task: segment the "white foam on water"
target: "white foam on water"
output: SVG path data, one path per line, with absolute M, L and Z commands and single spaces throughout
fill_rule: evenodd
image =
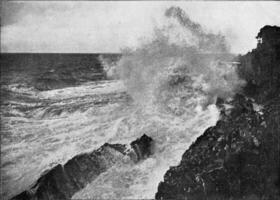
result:
M 116 101 L 115 100 L 122 97 L 121 93 L 123 92 L 122 83 L 119 81 L 105 81 L 98 83 L 93 83 L 80 86 L 73 88 L 67 88 L 53 91 L 42 92 L 33 97 L 39 105 L 42 102 L 43 106 L 35 109 L 28 115 L 18 114 L 18 110 L 8 109 L 10 113 L 15 112 L 18 116 L 1 116 L 2 130 L 1 159 L 2 164 L 1 169 L 3 187 L 2 192 L 4 199 L 8 198 L 24 190 L 36 180 L 44 170 L 48 169 L 57 164 L 62 164 L 76 155 L 80 153 L 91 151 L 98 148 L 113 137 L 116 132 L 116 128 L 124 116 L 128 115 L 130 108 L 128 102 L 122 100 Z M 33 104 L 17 102 L 12 102 L 25 108 L 29 113 L 29 106 L 33 108 Z M 61 108 L 62 112 L 54 116 L 53 111 L 48 115 L 48 110 L 54 109 Z M 69 103 L 74 106 L 80 105 L 77 109 L 72 112 L 67 111 Z M 101 105 L 96 105 L 92 104 L 97 98 L 101 103 L 105 98 L 107 102 Z M 110 96 L 111 93 L 120 93 L 117 96 Z M 44 102 L 51 99 L 47 104 Z M 89 95 L 89 99 L 84 97 Z M 114 100 L 109 99 L 112 97 Z
M 176 26 L 167 26 L 162 29 L 156 29 L 154 40 L 136 49 L 124 52 L 116 70 L 123 81 L 106 81 L 92 82 L 79 86 L 33 93 L 30 95 L 38 106 L 24 104 L 25 116 L 4 116 L 0 121 L 4 125 L 1 152 L 2 166 L 1 168 L 4 198 L 8 198 L 24 190 L 37 179 L 43 171 L 59 163 L 63 164 L 77 154 L 91 151 L 98 148 L 106 142 L 127 144 L 145 134 L 151 137 L 155 144 L 154 154 L 149 158 L 135 164 L 127 157 L 122 158 L 111 168 L 74 195 L 73 199 L 91 198 L 96 199 L 127 199 L 154 198 L 158 184 L 169 167 L 176 165 L 180 162 L 182 154 L 187 150 L 191 143 L 209 127 L 215 125 L 220 113 L 214 104 L 217 97 L 226 98 L 231 98 L 243 83 L 238 77 L 234 68 L 227 62 L 220 62 L 220 59 L 227 59 L 221 55 L 216 58 L 217 53 L 229 53 L 223 36 L 205 32 L 199 24 L 192 22 L 181 8 L 170 7 L 165 14 L 171 21 L 175 19 Z M 179 33 L 187 31 L 177 42 L 176 37 L 170 37 L 179 25 Z M 125 91 L 133 98 L 133 102 L 127 98 Z M 192 36 L 184 40 L 188 35 Z
M 155 140 L 156 150 L 155 154 L 150 158 L 138 164 L 127 162 L 120 162 L 117 166 L 117 171 L 109 171 L 103 174 L 114 182 L 121 181 L 123 185 L 119 184 L 120 188 L 116 188 L 113 184 L 102 179 L 102 176 L 97 180 L 93 182 L 86 188 L 73 197 L 81 198 L 87 196 L 102 198 L 106 194 L 115 198 L 119 195 L 129 198 L 152 198 L 156 190 L 158 182 L 162 180 L 164 172 L 172 165 L 176 165 L 180 160 L 182 154 L 196 137 L 202 133 L 205 128 L 214 124 L 218 116 L 218 112 L 213 104 L 203 111 L 199 106 L 197 98 L 190 98 L 198 107 L 191 107 L 192 116 L 184 117 L 171 115 L 165 112 L 158 112 L 158 109 L 152 110 L 131 104 L 125 101 L 115 102 L 111 102 L 101 105 L 95 105 L 89 108 L 85 111 L 77 110 L 71 113 L 62 113 L 56 117 L 48 116 L 41 118 L 48 109 L 55 105 L 63 107 L 65 98 L 61 96 L 52 95 L 52 102 L 45 107 L 39 108 L 34 111 L 34 115 L 30 118 L 22 117 L 4 117 L 3 122 L 5 125 L 5 133 L 12 139 L 4 139 L 3 144 L 1 149 L 2 161 L 5 165 L 1 169 L 3 176 L 3 191 L 6 197 L 10 197 L 25 189 L 35 181 L 43 171 L 52 167 L 57 164 L 62 164 L 79 153 L 88 152 L 98 148 L 106 142 L 128 144 L 145 133 Z M 73 97 L 70 93 L 66 95 L 71 101 L 77 104 L 86 102 L 91 103 L 92 98 L 84 99 L 79 98 L 90 93 L 95 96 L 93 91 L 84 93 L 80 91 L 79 96 L 74 91 L 80 90 L 84 92 L 83 87 L 91 88 L 95 89 L 98 84 L 94 83 L 94 87 L 84 86 L 80 86 L 73 90 Z M 121 91 L 119 90 L 114 91 L 110 88 L 118 88 L 118 81 L 106 82 L 106 84 L 113 93 Z M 104 189 L 100 189 L 100 196 L 86 190 L 92 191 L 97 183 Z M 132 178 L 130 183 L 126 181 L 124 174 Z M 38 94 L 41 101 L 43 95 Z M 50 97 L 45 95 L 46 100 Z M 104 84 L 100 84 L 104 89 Z M 112 190 L 112 187 L 114 192 L 108 192 Z
M 153 198 L 157 190 L 158 183 L 163 180 L 163 176 L 170 166 L 174 166 L 180 163 L 182 154 L 189 146 L 206 128 L 215 124 L 219 115 L 217 108 L 213 105 L 211 105 L 205 110 L 193 113 L 193 117 L 184 123 L 178 119 L 174 120 L 167 116 L 164 118 L 157 116 L 151 116 L 141 112 L 135 113 L 125 120 L 123 117 L 123 124 L 119 124 L 119 133 L 116 134 L 117 138 L 112 138 L 112 141 L 125 137 L 127 141 L 131 141 L 145 133 L 155 141 L 155 153 L 149 158 L 137 164 L 130 162 L 121 162 L 111 169 L 110 169 L 102 174 L 85 188 L 75 194 L 71 199 L 83 199 L 87 198 L 94 199 L 109 199 L 113 198 L 130 199 L 149 199 Z M 125 142 L 123 139 L 121 142 Z
M 108 93 L 117 92 L 121 92 L 125 90 L 122 82 L 117 80 L 113 80 L 109 81 L 105 81 L 91 82 L 83 85 L 83 87 L 71 87 L 60 89 L 45 91 L 38 93 L 39 98 L 50 99 L 63 99 L 77 97 L 88 95 L 94 95 Z
M 102 174 L 85 188 L 75 194 L 72 199 L 140 199 L 145 198 L 150 199 L 154 198 L 158 184 L 169 167 L 179 164 L 182 155 L 188 148 L 190 144 L 210 126 L 214 126 L 219 117 L 219 112 L 215 105 L 216 98 L 231 98 L 244 82 L 239 78 L 234 68 L 223 53 L 229 53 L 225 39 L 222 35 L 205 32 L 200 25 L 190 20 L 186 13 L 178 7 L 172 7 L 166 10 L 165 15 L 171 23 L 161 28 L 156 28 L 153 39 L 148 41 L 136 49 L 127 49 L 123 52 L 122 57 L 116 68 L 135 104 L 135 111 L 122 119 L 118 124 L 118 131 L 110 141 L 126 142 L 134 140 L 145 134 L 153 138 L 155 145 L 155 152 L 151 157 L 136 164 L 129 162 L 121 162 Z

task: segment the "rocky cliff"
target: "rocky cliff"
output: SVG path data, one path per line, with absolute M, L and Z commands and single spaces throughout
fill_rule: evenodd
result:
M 156 199 L 176 199 L 201 200 L 205 199 L 209 200 L 214 199 L 267 199 L 272 200 L 280 199 L 279 183 L 280 179 L 280 94 L 279 88 L 280 84 L 280 40 L 279 27 L 265 26 L 260 32 L 257 37 L 259 43 L 256 49 L 243 56 L 238 57 L 240 61 L 239 72 L 241 76 L 248 82 L 242 94 L 237 94 L 231 101 L 217 100 L 217 105 L 220 109 L 221 113 L 221 117 L 216 126 L 208 128 L 203 135 L 198 138 L 183 155 L 181 162 L 178 166 L 172 167 L 167 171 L 164 177 L 164 181 L 160 183 L 156 195 Z

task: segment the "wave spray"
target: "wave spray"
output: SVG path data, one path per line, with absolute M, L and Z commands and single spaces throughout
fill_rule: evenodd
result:
M 129 198 L 133 199 L 148 198 L 154 198 L 158 184 L 169 167 L 178 164 L 183 153 L 194 140 L 198 136 L 207 128 L 215 124 L 219 117 L 219 112 L 215 105 L 216 98 L 230 98 L 237 92 L 244 83 L 239 78 L 231 62 L 232 56 L 229 51 L 229 47 L 224 36 L 207 32 L 197 23 L 193 22 L 180 7 L 170 7 L 165 13 L 167 24 L 160 28 L 155 28 L 153 39 L 144 43 L 136 49 L 125 49 L 122 53 L 122 57 L 116 67 L 117 74 L 123 81 L 129 94 L 133 98 L 135 105 L 134 111 L 119 120 L 116 126 L 115 140 L 120 142 L 127 141 L 145 134 L 153 138 L 155 142 L 154 153 L 151 157 L 137 164 L 124 161 L 106 172 L 83 190 L 76 194 L 73 198 L 99 198 L 103 199 L 118 198 Z

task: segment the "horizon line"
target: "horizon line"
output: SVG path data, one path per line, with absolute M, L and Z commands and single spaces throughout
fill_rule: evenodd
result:
M 121 54 L 121 52 L 0 52 L 0 54 Z

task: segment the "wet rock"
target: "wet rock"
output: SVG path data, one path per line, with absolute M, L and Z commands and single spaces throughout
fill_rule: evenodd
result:
M 152 138 L 151 138 L 144 134 L 142 137 L 134 141 L 130 144 L 134 152 L 136 157 L 134 159 L 136 162 L 144 159 L 150 156 L 153 152 L 153 142 Z
M 237 95 L 229 104 L 233 106 L 232 111 L 228 115 L 224 114 L 214 127 L 208 128 L 203 135 L 198 138 L 183 155 L 181 162 L 178 166 L 169 168 L 164 177 L 164 181 L 160 183 L 156 195 L 156 199 L 186 199 L 190 200 L 217 199 L 266 199 L 275 200 L 280 198 L 277 184 L 279 173 L 279 161 L 280 149 L 276 147 L 280 144 L 280 109 L 280 99 L 276 99 L 268 104 L 264 109 L 264 117 L 253 109 L 251 100 L 241 95 Z M 264 122 L 267 123 L 267 128 L 260 125 Z
M 129 149 L 126 145 L 118 144 L 110 144 L 106 143 L 98 149 L 93 151 L 90 153 L 81 154 L 76 156 L 70 160 L 64 165 L 60 164 L 42 174 L 40 178 L 35 183 L 35 184 L 25 191 L 12 198 L 12 200 L 56 200 L 71 199 L 72 195 L 83 188 L 89 183 L 98 177 L 99 175 L 107 170 L 114 165 L 117 161 L 125 156 L 130 156 L 132 160 L 137 161 L 144 159 L 152 154 L 152 139 L 144 134 L 142 137 L 132 142 Z

